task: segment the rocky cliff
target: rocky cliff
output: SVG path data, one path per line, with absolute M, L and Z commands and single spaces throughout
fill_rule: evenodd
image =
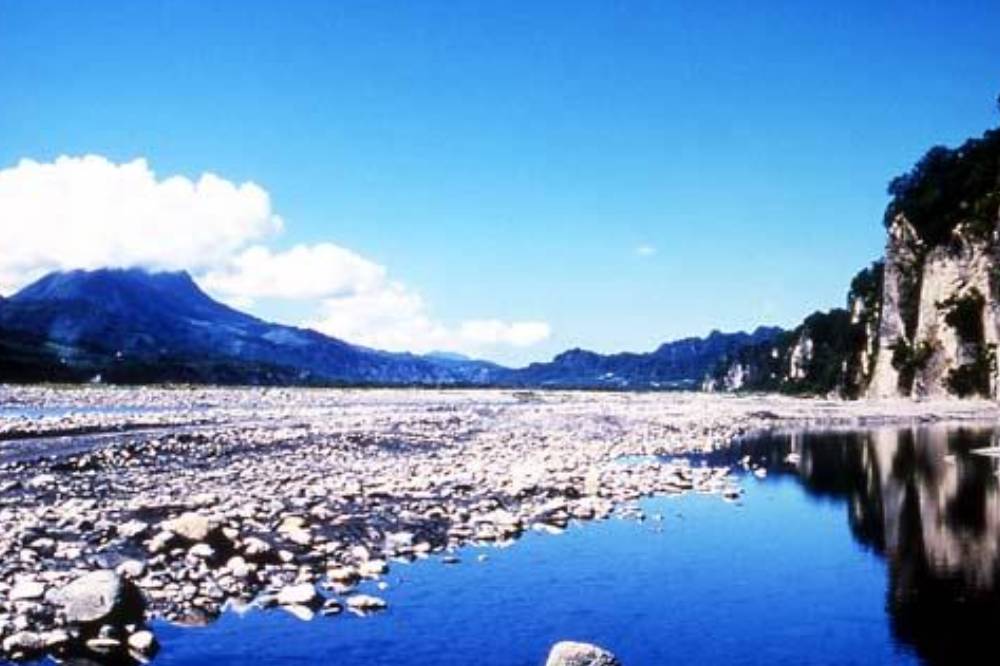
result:
M 877 340 L 877 358 L 867 393 L 870 397 L 973 395 L 997 397 L 997 371 L 995 354 L 999 329 L 998 272 L 1000 268 L 1000 244 L 995 220 L 989 234 L 982 236 L 965 224 L 956 225 L 947 243 L 931 247 L 920 239 L 905 216 L 899 214 L 892 223 L 886 254 L 886 277 L 883 290 L 882 313 Z
M 942 397 L 947 395 L 997 397 L 996 349 L 1000 328 L 1000 131 L 994 130 L 955 149 L 937 148 L 931 150 L 912 171 L 889 185 L 894 197 L 886 212 L 887 236 L 885 266 L 874 368 L 866 391 L 870 397 Z
M 793 393 L 838 394 L 844 397 L 998 397 L 997 343 L 1000 338 L 1000 130 L 993 130 L 954 149 L 935 147 L 909 172 L 892 181 L 889 187 L 891 198 L 884 217 L 887 235 L 884 259 L 857 275 L 851 285 L 846 309 L 811 315 L 802 325 L 768 345 L 746 348 L 724 360 L 706 380 L 706 388 L 721 390 L 776 390 Z

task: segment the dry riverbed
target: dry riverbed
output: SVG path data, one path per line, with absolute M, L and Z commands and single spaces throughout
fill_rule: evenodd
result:
M 737 500 L 741 491 L 727 469 L 690 464 L 683 455 L 716 449 L 743 435 L 772 428 L 850 426 L 941 420 L 998 421 L 1000 413 L 995 403 L 842 402 L 761 396 L 741 397 L 685 393 L 618 393 L 493 391 L 0 387 L 0 660 L 69 655 L 147 660 L 156 652 L 155 636 L 143 627 L 153 617 L 184 623 L 204 623 L 230 605 L 279 606 L 304 619 L 347 611 L 367 615 L 385 607 L 386 599 L 354 591 L 359 580 L 377 579 L 398 563 L 434 555 L 456 564 L 460 545 L 511 542 L 526 530 L 561 531 L 570 521 L 641 516 L 635 500 L 653 494 L 703 492 Z

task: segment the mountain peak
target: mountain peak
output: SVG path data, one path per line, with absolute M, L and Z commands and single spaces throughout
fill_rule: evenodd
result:
M 486 384 L 504 369 L 480 361 L 443 361 L 366 349 L 308 330 L 268 323 L 217 302 L 202 291 L 187 272 L 150 272 L 139 268 L 59 271 L 49 274 L 4 301 L 0 310 L 0 342 L 15 340 L 15 347 L 0 345 L 0 380 L 82 380 L 98 374 L 112 382 L 182 381 L 187 382 L 292 384 L 334 383 L 363 384 Z
M 22 289 L 9 299 L 10 303 L 24 305 L 53 305 L 64 303 L 98 306 L 105 314 L 113 312 L 128 316 L 166 313 L 187 319 L 220 322 L 256 322 L 255 318 L 232 309 L 215 301 L 202 291 L 187 271 L 153 272 L 140 268 L 102 268 L 93 270 L 54 271 Z
M 166 272 L 151 272 L 141 268 L 103 268 L 92 270 L 77 269 L 73 270 L 52 272 L 25 287 L 11 297 L 12 301 L 89 299 L 106 295 L 107 291 L 124 288 L 144 288 L 159 291 L 204 295 L 186 271 Z

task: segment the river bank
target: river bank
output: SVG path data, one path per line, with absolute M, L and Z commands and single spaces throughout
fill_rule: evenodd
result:
M 180 623 L 208 623 L 227 604 L 280 605 L 301 618 L 342 612 L 375 613 L 386 604 L 378 595 L 356 593 L 358 581 L 380 579 L 395 561 L 436 556 L 447 562 L 461 545 L 511 542 L 527 530 L 560 531 L 571 521 L 605 518 L 614 514 L 641 519 L 635 500 L 649 495 L 700 492 L 738 500 L 741 490 L 727 468 L 692 465 L 683 455 L 710 451 L 744 435 L 770 429 L 1000 419 L 1000 410 L 993 403 L 842 402 L 763 396 L 743 397 L 705 394 L 470 391 L 0 387 L 0 551 L 0 633 L 6 658 L 81 651 L 148 658 L 155 649 L 142 627 L 152 617 Z M 64 590 L 87 572 L 111 570 L 119 590 L 135 590 L 144 604 L 108 603 L 102 616 L 75 617 Z

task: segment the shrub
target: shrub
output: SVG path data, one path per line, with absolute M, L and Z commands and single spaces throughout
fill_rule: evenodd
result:
M 982 313 L 985 305 L 985 298 L 977 289 L 973 289 L 961 296 L 953 296 L 941 302 L 937 303 L 937 307 L 945 311 L 945 322 L 955 330 L 961 342 L 967 344 L 971 343 L 980 344 L 984 341 L 984 334 Z
M 975 360 L 950 371 L 946 383 L 951 392 L 961 397 L 966 397 L 975 395 L 990 397 L 991 379 L 996 369 L 996 351 L 994 345 L 981 345 L 977 350 Z
M 899 373 L 898 387 L 905 395 L 911 392 L 916 373 L 925 367 L 934 350 L 933 346 L 926 342 L 922 342 L 912 347 L 905 339 L 899 339 L 891 346 L 892 352 L 891 364 Z

